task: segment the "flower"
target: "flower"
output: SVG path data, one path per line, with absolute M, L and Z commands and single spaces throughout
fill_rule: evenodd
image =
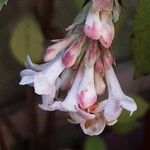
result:
M 30 69 L 26 69 L 24 70 L 20 73 L 22 78 L 20 84 L 21 85 L 29 84 L 33 84 L 35 90 L 35 94 L 36 93 L 40 95 L 49 95 L 54 92 L 56 91 L 56 81 L 58 77 L 62 72 L 65 68 L 65 67 L 62 62 L 62 56 L 60 55 L 46 68 L 40 72 L 36 72 Z
M 125 95 L 121 89 L 120 85 L 114 72 L 113 68 L 112 67 L 105 71 L 105 75 L 108 89 L 108 94 L 109 96 L 107 100 L 106 99 L 107 103 L 104 109 L 104 116 L 107 121 L 107 122 L 111 122 L 117 120 L 117 119 L 120 115 L 123 109 L 123 108 L 130 112 L 130 115 L 132 115 L 135 110 L 136 112 L 137 106 L 135 102 L 132 98 Z
M 64 39 L 52 40 L 55 44 L 51 45 L 47 48 L 43 58 L 46 63 L 39 65 L 33 63 L 28 55 L 25 64 L 27 68 L 20 72 L 21 80 L 19 85 L 25 85 L 27 84 L 34 87 L 35 93 L 42 96 L 42 103 L 38 106 L 45 111 L 53 111 L 57 110 L 67 112 L 69 116 L 69 121 L 80 125 L 84 133 L 91 136 L 100 134 L 107 125 L 111 126 L 117 123 L 119 117 L 124 109 L 130 112 L 130 116 L 138 108 L 134 100 L 123 93 L 117 78 L 112 67 L 114 60 L 109 49 L 115 36 L 114 22 L 118 21 L 120 13 L 120 6 L 117 0 L 92 0 L 85 6 L 75 19 L 72 25 L 67 28 L 68 32 Z M 108 89 L 108 99 L 102 101 L 102 95 L 105 93 L 106 85 Z M 64 99 L 59 97 L 59 92 L 64 90 L 68 91 Z

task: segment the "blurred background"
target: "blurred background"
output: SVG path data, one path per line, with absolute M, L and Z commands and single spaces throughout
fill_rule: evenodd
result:
M 25 68 L 24 63 L 27 54 L 29 54 L 33 60 L 33 61 L 38 63 L 42 62 L 42 55 L 46 47 L 51 44 L 50 39 L 62 38 L 65 34 L 65 28 L 70 25 L 76 15 L 81 8 L 84 0 L 9 0 L 7 5 L 4 6 L 0 12 L 0 150 L 70 150 L 144 150 L 149 150 L 150 128 L 150 111 L 149 107 L 150 99 L 150 69 L 150 0 L 122 0 L 122 14 L 119 23 L 116 24 L 116 36 L 113 45 L 113 49 L 117 64 L 115 69 L 118 77 L 123 89 L 126 93 L 134 98 L 138 105 L 138 109 L 131 118 L 127 112 L 125 112 L 120 116 L 119 121 L 115 126 L 106 128 L 104 132 L 99 136 L 91 137 L 84 135 L 79 125 L 72 125 L 67 122 L 67 114 L 60 112 L 46 112 L 37 107 L 40 102 L 41 104 L 41 98 L 34 93 L 33 89 L 28 86 L 19 86 L 20 77 L 19 72 Z M 6 0 L 0 0 L 0 10 L 5 1 Z

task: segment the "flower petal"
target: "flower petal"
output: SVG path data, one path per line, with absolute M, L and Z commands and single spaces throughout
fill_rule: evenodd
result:
M 97 118 L 90 120 L 84 123 L 81 123 L 80 125 L 84 133 L 91 136 L 98 135 L 102 133 L 106 125 L 106 121 L 105 123 L 104 119 L 100 118 Z
M 137 106 L 135 102 L 131 97 L 124 95 L 124 98 L 120 101 L 120 105 L 125 109 L 128 111 L 130 111 L 130 117 L 133 113 L 133 112 L 137 110 Z
M 117 120 L 120 115 L 122 111 L 122 107 L 120 105 L 120 101 L 119 100 L 115 100 L 111 99 L 113 100 L 108 99 L 107 101 L 107 105 L 105 107 L 104 112 L 104 116 L 106 120 L 108 123 L 113 121 Z
M 35 92 L 40 95 L 50 95 L 51 93 L 52 92 L 56 90 L 55 85 L 56 81 L 58 77 L 62 72 L 65 68 L 66 67 L 62 64 L 61 57 L 62 56 L 58 57 L 58 59 L 53 62 L 49 67 L 41 72 L 35 74 L 34 77 L 34 84 Z

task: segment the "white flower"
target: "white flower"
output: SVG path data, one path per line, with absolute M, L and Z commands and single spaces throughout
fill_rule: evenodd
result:
M 105 71 L 105 75 L 108 89 L 108 94 L 109 96 L 107 100 L 106 99 L 107 103 L 104 109 L 104 116 L 107 121 L 107 122 L 111 122 L 117 120 L 121 113 L 123 109 L 123 108 L 130 112 L 130 116 L 135 110 L 136 112 L 137 106 L 135 102 L 132 98 L 125 95 L 122 90 L 116 76 L 112 67 L 111 68 Z
M 36 72 L 29 69 L 27 71 L 26 69 L 21 72 L 21 76 L 22 78 L 20 84 L 21 85 L 29 84 L 33 84 L 35 90 L 35 94 L 36 93 L 40 95 L 51 95 L 55 90 L 56 92 L 56 88 L 55 84 L 58 77 L 62 72 L 65 68 L 65 67 L 62 62 L 62 57 L 61 55 L 55 59 L 52 64 L 51 64 L 45 69 L 40 72 Z
M 54 110 L 67 111 L 77 111 L 76 107 L 77 109 L 78 105 L 77 98 L 77 93 L 81 80 L 82 82 L 83 74 L 83 67 L 81 66 L 78 72 L 72 85 L 71 88 L 67 94 L 67 96 L 64 101 L 56 101 L 52 106 L 52 107 Z

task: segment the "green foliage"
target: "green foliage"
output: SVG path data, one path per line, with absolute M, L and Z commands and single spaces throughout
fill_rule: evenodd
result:
M 149 74 L 150 72 L 150 41 L 149 43 L 150 35 L 150 1 L 148 0 L 140 0 L 139 3 L 138 10 L 137 8 L 137 13 L 135 17 L 133 31 L 134 38 L 133 41 L 133 53 L 135 60 L 135 68 L 136 70 L 135 75 L 137 76 L 145 74 Z
M 85 143 L 85 145 L 84 150 L 106 150 L 106 146 L 102 139 L 99 137 L 88 137 Z
M 8 1 L 9 0 L 0 0 L 0 11 L 5 3 L 6 5 Z
M 131 117 L 129 117 L 129 113 L 127 111 L 123 111 L 123 112 L 119 118 L 118 120 L 118 124 L 117 122 L 116 125 L 113 126 L 114 131 L 118 132 L 119 133 L 125 133 L 129 132 L 137 126 L 138 124 L 137 120 L 139 119 L 145 114 L 149 107 L 148 103 L 146 103 L 146 101 L 140 97 L 139 96 L 135 96 L 134 98 L 137 104 L 138 109 L 137 109 L 136 113 L 135 111 Z
M 33 61 L 38 61 L 41 59 L 43 48 L 43 36 L 41 31 L 38 25 L 38 24 L 34 18 L 30 16 L 26 16 L 23 18 L 21 18 L 21 21 L 20 19 L 17 25 L 16 25 L 11 37 L 10 44 L 12 51 L 13 54 L 20 63 L 24 64 L 24 61 L 27 55 L 29 54 L 33 59 Z

